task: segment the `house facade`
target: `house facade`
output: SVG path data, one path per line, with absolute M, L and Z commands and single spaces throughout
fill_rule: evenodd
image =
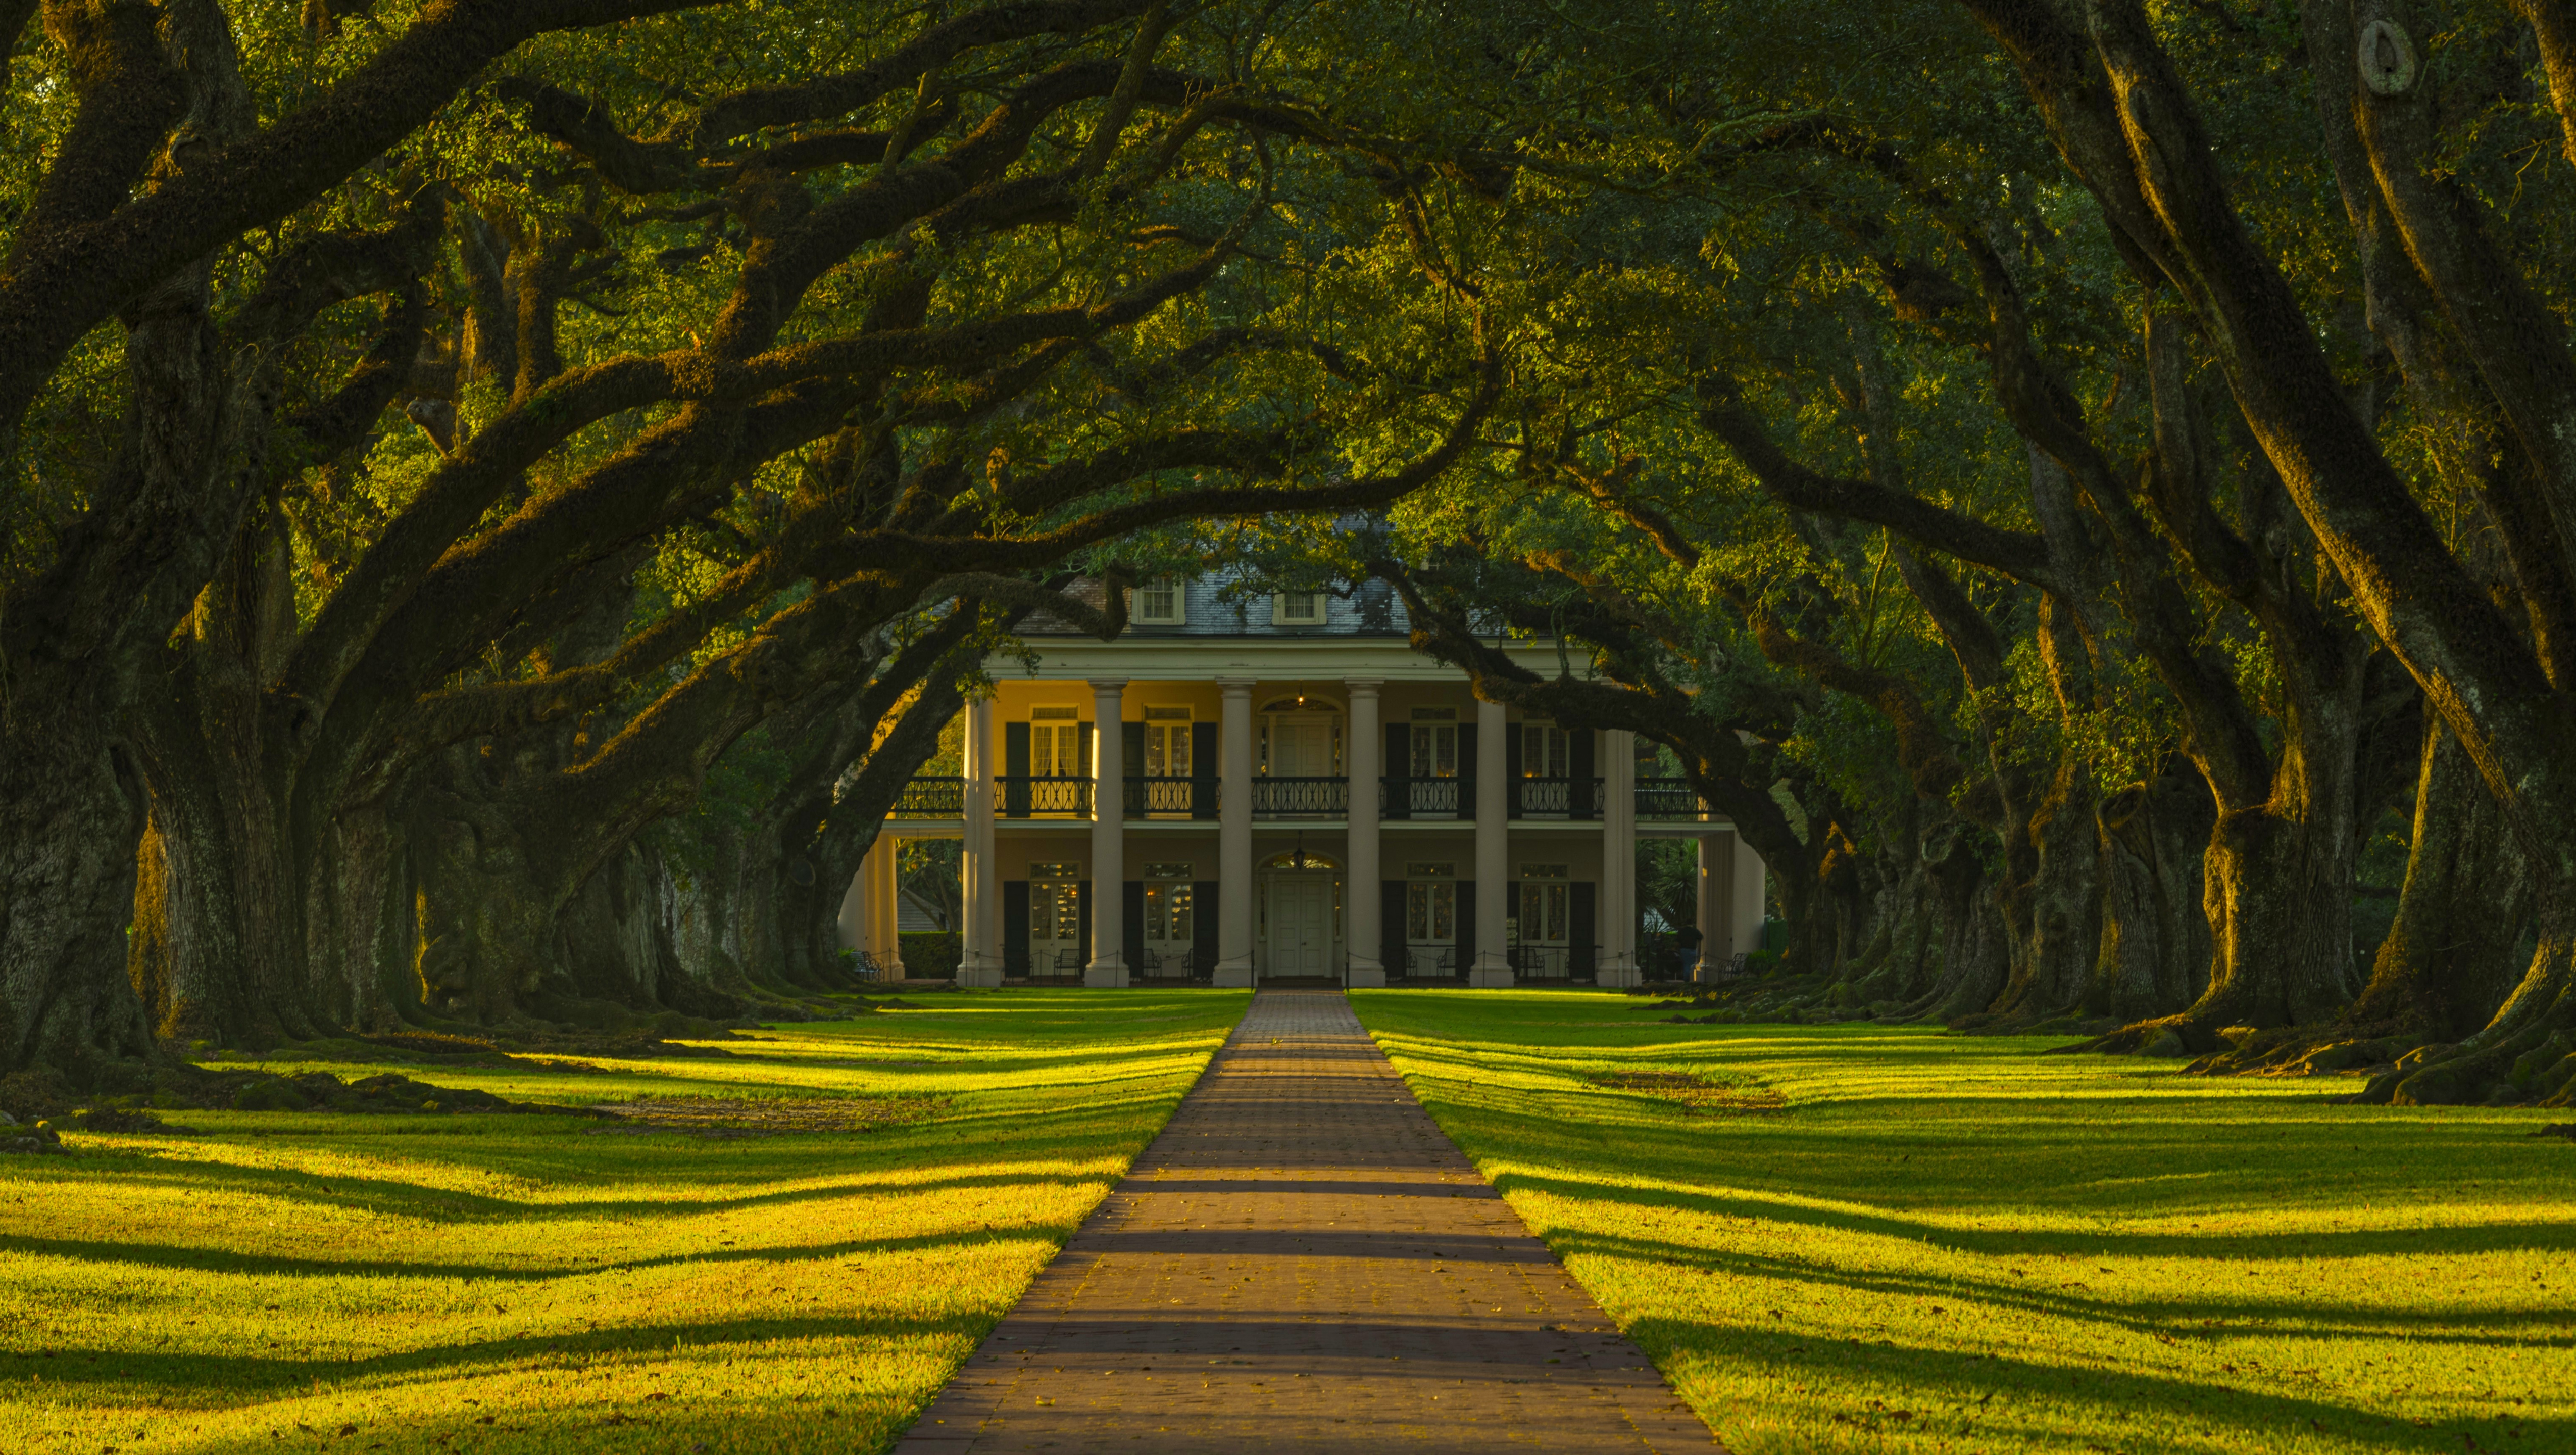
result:
M 1183 980 L 1242 987 L 1273 979 L 1330 980 L 1355 987 L 1442 979 L 1478 986 L 1567 981 L 1633 986 L 1641 977 L 1635 846 L 1641 834 L 1698 839 L 1705 955 L 1717 960 L 1758 946 L 1764 899 L 1762 863 L 1677 780 L 1642 777 L 1633 733 L 1572 729 L 1474 698 L 1463 674 L 1411 648 L 1401 602 L 1377 582 L 1351 593 L 1231 593 L 1223 580 L 1161 580 L 1134 590 L 1128 633 L 1111 643 L 1039 622 L 1023 631 L 1036 669 L 1015 655 L 988 663 L 996 691 L 965 710 L 963 776 L 914 780 L 851 889 L 842 913 L 845 940 L 895 964 L 894 853 L 903 838 L 963 839 L 963 984 L 1058 978 L 1104 987 Z M 1536 640 L 1507 648 L 1534 671 L 1559 671 L 1556 643 Z

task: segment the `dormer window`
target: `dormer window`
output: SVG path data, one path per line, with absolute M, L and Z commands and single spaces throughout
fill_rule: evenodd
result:
M 1159 576 L 1136 588 L 1133 594 L 1134 618 L 1141 625 L 1185 625 L 1185 595 L 1177 578 Z
M 1323 593 L 1310 592 L 1281 592 L 1274 596 L 1274 624 L 1282 626 L 1322 625 L 1324 621 Z

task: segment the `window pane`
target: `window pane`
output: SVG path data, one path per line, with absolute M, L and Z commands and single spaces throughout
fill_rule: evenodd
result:
M 1169 747 L 1168 758 L 1171 776 L 1186 777 L 1192 772 L 1190 757 L 1190 729 L 1184 725 L 1165 729 L 1169 736 Z
M 1170 908 L 1168 941 L 1187 942 L 1194 940 L 1194 930 L 1192 922 L 1194 889 L 1187 885 L 1173 885 L 1169 893 Z
M 1454 884 L 1435 884 L 1430 887 L 1432 891 L 1432 940 L 1445 943 L 1454 941 L 1455 888 Z
M 1547 927 L 1546 938 L 1552 942 L 1562 942 L 1568 939 L 1568 887 L 1561 884 L 1547 886 Z
M 1456 777 L 1458 767 L 1457 746 L 1457 729 L 1453 726 L 1441 726 L 1433 729 L 1435 746 L 1434 777 Z

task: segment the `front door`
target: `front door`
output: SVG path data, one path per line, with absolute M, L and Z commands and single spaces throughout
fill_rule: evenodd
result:
M 1329 880 L 1319 876 L 1275 879 L 1270 888 L 1270 974 L 1277 976 L 1320 976 L 1330 973 L 1328 964 L 1331 935 Z
M 1272 774 L 1283 777 L 1324 777 L 1333 775 L 1329 720 L 1310 718 L 1281 718 L 1272 724 Z

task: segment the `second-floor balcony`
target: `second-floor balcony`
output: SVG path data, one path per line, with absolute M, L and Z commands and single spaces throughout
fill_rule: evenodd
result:
M 897 819 L 963 819 L 965 812 L 965 781 L 964 777 L 925 775 L 909 778 L 889 813 L 889 817 Z
M 995 813 L 1004 819 L 1090 819 L 1093 813 L 1094 783 L 1089 777 L 1010 775 L 996 779 Z M 1341 776 L 1262 776 L 1250 780 L 1255 819 L 1307 818 L 1344 820 L 1349 814 L 1350 780 Z M 1215 777 L 1129 777 L 1123 783 L 1122 808 L 1126 819 L 1217 819 L 1222 794 Z M 1389 778 L 1381 779 L 1378 793 L 1381 816 L 1388 820 L 1474 820 L 1476 780 L 1464 777 Z M 1597 820 L 1606 801 L 1606 779 L 1529 777 L 1511 780 L 1510 815 L 1515 818 Z M 923 775 L 908 781 L 888 815 L 897 820 L 952 820 L 964 818 L 967 782 L 963 777 Z M 1684 778 L 1647 778 L 1634 784 L 1635 813 L 1640 821 L 1689 821 L 1717 816 Z
M 1689 820 L 1710 817 L 1712 812 L 1686 779 L 1677 778 L 1640 778 L 1635 785 L 1636 817 L 1641 820 Z
M 1512 816 L 1527 818 L 1560 818 L 1586 820 L 1598 817 L 1606 780 L 1598 777 L 1524 777 L 1513 781 L 1515 800 L 1511 806 Z
M 1004 818 L 1092 818 L 1095 785 L 1091 778 L 1023 775 L 1002 775 L 995 780 L 998 790 L 997 813 Z

